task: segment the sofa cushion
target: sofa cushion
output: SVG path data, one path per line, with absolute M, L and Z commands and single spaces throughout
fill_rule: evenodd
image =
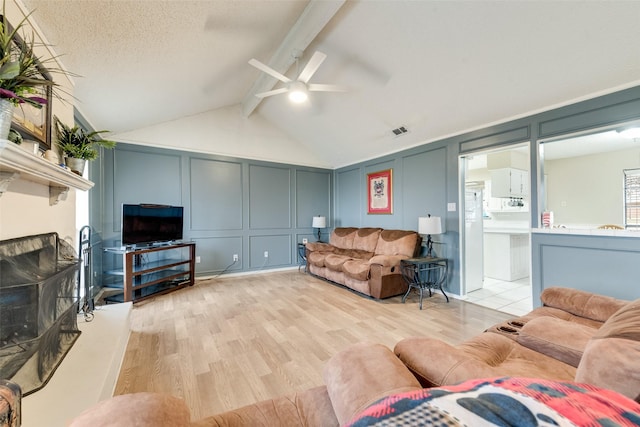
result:
M 368 280 L 369 277 L 370 265 L 368 260 L 353 259 L 343 263 L 342 270 L 346 276 L 347 276 L 360 281 Z
M 517 336 L 516 341 L 520 344 L 530 349 L 554 358 L 577 368 L 589 339 L 597 332 L 597 329 L 579 324 L 569 322 L 552 317 L 540 317 L 531 320 L 524 325 Z
M 595 320 L 600 322 L 604 322 L 619 309 L 628 303 L 627 301 L 570 288 L 556 287 L 552 287 L 543 290 L 540 297 L 542 303 L 546 306 L 552 307 L 563 310 L 574 315 Z
M 514 340 L 495 333 L 484 332 L 457 346 L 453 346 L 438 339 L 422 337 L 405 338 L 396 344 L 394 351 L 399 358 L 416 376 L 425 387 L 453 384 L 473 378 L 478 378 L 505 375 L 566 380 L 570 381 L 574 379 L 576 370 L 574 367 L 520 345 Z
M 325 365 L 323 372 L 323 378 L 338 421 L 343 425 L 365 408 L 376 401 L 386 396 L 397 393 L 420 389 L 420 385 L 415 378 L 395 355 L 386 347 L 380 344 L 366 343 L 359 343 L 353 345 L 333 356 Z
M 375 255 L 401 255 L 407 257 L 413 257 L 421 242 L 419 234 L 414 231 L 400 230 L 383 230 L 380 234 L 375 250 Z
M 375 252 L 381 230 L 380 228 L 361 228 L 356 231 L 353 243 L 353 249 L 356 249 L 368 252 Z
M 324 267 L 325 265 L 325 258 L 333 252 L 309 252 L 307 255 L 307 263 L 319 267 Z
M 347 256 L 335 254 L 329 254 L 324 258 L 324 263 L 327 268 L 331 270 L 338 271 L 343 271 L 342 267 L 345 262 L 351 260 L 352 258 Z
M 352 228 L 338 227 L 333 230 L 330 236 L 329 243 L 333 246 L 337 248 L 349 249 L 353 249 L 353 242 L 358 228 Z
M 370 259 L 373 255 L 373 252 L 366 251 L 362 250 L 352 249 L 346 249 L 336 248 L 334 251 L 335 254 L 342 255 L 350 258 L 366 260 Z
M 576 373 L 576 381 L 590 383 L 600 387 L 609 388 L 640 402 L 640 298 L 625 305 L 608 319 L 588 343 L 586 347 Z

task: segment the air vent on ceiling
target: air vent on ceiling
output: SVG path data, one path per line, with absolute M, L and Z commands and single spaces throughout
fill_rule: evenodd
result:
M 408 132 L 408 131 L 405 126 L 401 126 L 397 128 L 392 130 L 393 133 L 396 137 L 404 134 Z

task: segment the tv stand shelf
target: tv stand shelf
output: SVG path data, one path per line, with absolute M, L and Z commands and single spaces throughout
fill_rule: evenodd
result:
M 123 268 L 104 271 L 105 275 L 122 277 L 122 283 L 109 286 L 122 288 L 124 292 L 104 298 L 108 302 L 137 302 L 149 297 L 165 293 L 188 286 L 192 286 L 195 282 L 195 242 L 182 243 L 136 248 L 117 247 L 105 248 L 105 252 L 121 255 Z

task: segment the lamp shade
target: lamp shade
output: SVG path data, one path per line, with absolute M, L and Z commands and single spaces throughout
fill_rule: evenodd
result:
M 418 228 L 418 233 L 420 234 L 433 235 L 442 234 L 442 222 L 440 217 L 432 216 L 427 217 L 419 217 Z
M 324 216 L 315 216 L 313 217 L 312 226 L 314 228 L 326 228 L 326 217 Z

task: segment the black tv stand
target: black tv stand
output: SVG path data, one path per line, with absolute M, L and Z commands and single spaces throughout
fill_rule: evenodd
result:
M 187 286 L 192 286 L 195 282 L 195 243 L 191 242 L 175 243 L 165 242 L 163 246 L 131 247 L 121 247 L 105 248 L 105 252 L 122 255 L 123 268 L 104 272 L 108 275 L 122 276 L 122 293 L 106 297 L 105 302 L 137 302 L 153 296 L 169 292 Z M 155 253 L 157 260 L 149 261 L 147 255 Z

